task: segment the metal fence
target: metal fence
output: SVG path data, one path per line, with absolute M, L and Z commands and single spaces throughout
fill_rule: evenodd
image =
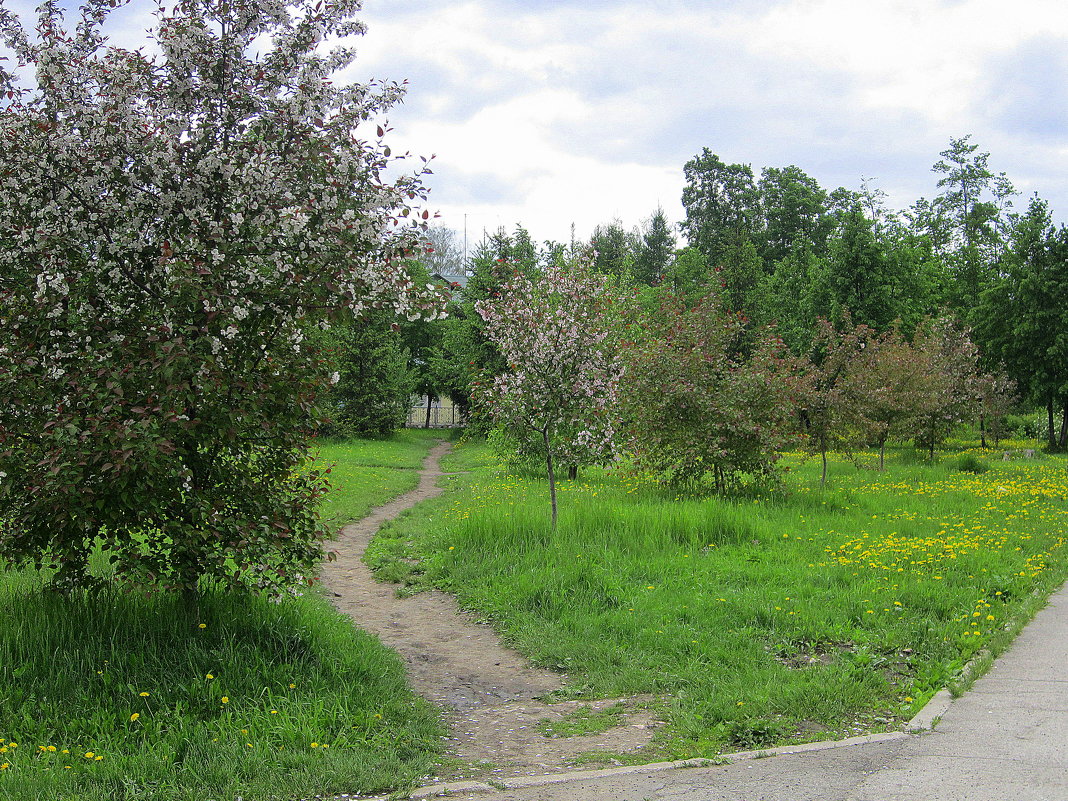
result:
M 410 428 L 457 428 L 462 427 L 464 423 L 459 407 L 452 405 L 443 406 L 439 405 L 432 405 L 429 410 L 429 425 L 427 425 L 427 408 L 425 404 L 409 406 L 406 426 Z

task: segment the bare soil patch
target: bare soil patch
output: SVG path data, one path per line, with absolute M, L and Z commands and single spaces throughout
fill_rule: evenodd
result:
M 530 665 L 520 654 L 503 646 L 490 626 L 458 608 L 454 597 L 436 590 L 398 598 L 395 585 L 378 582 L 361 558 L 378 527 L 415 504 L 441 494 L 439 460 L 450 448 L 448 442 L 434 446 L 424 463 L 417 488 L 372 511 L 367 517 L 342 529 L 336 543 L 336 560 L 322 564 L 323 586 L 336 607 L 401 655 L 407 666 L 412 689 L 441 707 L 452 734 L 446 749 L 458 764 L 441 772 L 450 777 L 549 773 L 570 768 L 583 753 L 630 754 L 646 749 L 657 726 L 648 697 L 548 703 L 541 698 L 566 686 L 567 676 Z M 543 719 L 557 725 L 555 731 L 566 730 L 566 722 L 586 712 L 599 712 L 616 704 L 623 705 L 618 724 L 602 732 L 553 737 L 554 726 L 538 726 Z

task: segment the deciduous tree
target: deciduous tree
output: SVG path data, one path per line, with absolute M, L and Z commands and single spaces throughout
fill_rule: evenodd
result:
M 346 84 L 333 79 L 355 57 L 351 48 L 328 44 L 361 31 L 354 1 L 265 3 L 248 0 L 191 0 L 157 12 L 151 47 L 132 51 L 109 45 L 105 30 L 113 0 L 84 0 L 77 23 L 66 27 L 62 3 L 43 3 L 32 35 L 8 9 L 0 9 L 0 36 L 15 58 L 0 70 L 0 443 L 0 557 L 59 568 L 55 581 L 64 586 L 89 584 L 88 555 L 100 546 L 121 579 L 192 591 L 203 575 L 243 587 L 277 591 L 314 572 L 324 531 L 316 516 L 324 479 L 306 463 L 317 395 L 328 384 L 329 368 L 311 343 L 308 328 L 338 309 L 355 316 L 379 308 L 414 316 L 435 314 L 434 294 L 412 284 L 401 264 L 426 213 L 412 214 L 407 203 L 422 196 L 418 173 L 388 183 L 382 175 L 391 158 L 383 127 L 367 123 L 401 98 L 402 86 Z
M 544 457 L 549 485 L 553 527 L 557 519 L 556 470 L 560 463 L 575 466 L 606 463 L 614 453 L 617 429 L 616 400 L 621 367 L 618 361 L 615 338 L 618 297 L 607 277 L 594 272 L 586 262 L 575 262 L 550 265 L 542 275 L 533 277 L 518 272 L 495 296 L 479 301 L 475 307 L 485 323 L 485 334 L 498 348 L 508 368 L 502 373 L 488 378 L 476 387 L 476 398 L 495 425 L 514 435 L 516 444 Z
M 796 366 L 777 337 L 765 331 L 758 336 L 748 357 L 740 353 L 745 325 L 738 315 L 725 312 L 716 292 L 692 303 L 682 296 L 670 296 L 640 324 L 644 333 L 629 343 L 625 353 L 626 366 L 621 400 L 629 430 L 629 443 L 640 466 L 660 474 L 673 483 L 695 483 L 711 472 L 718 492 L 739 481 L 744 474 L 759 477 L 772 476 L 779 452 L 791 437 Z

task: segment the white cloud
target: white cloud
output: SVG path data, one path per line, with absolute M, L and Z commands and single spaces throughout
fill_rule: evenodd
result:
M 466 213 L 475 230 L 523 223 L 536 238 L 568 239 L 573 222 L 580 237 L 617 215 L 629 227 L 661 206 L 678 220 L 684 162 L 706 146 L 726 160 L 765 166 L 799 165 L 828 188 L 859 185 L 861 176 L 874 176 L 899 206 L 935 191 L 930 167 L 951 137 L 969 134 L 1022 189 L 1041 191 L 1060 215 L 1068 208 L 1068 140 L 1055 107 L 1063 100 L 1068 17 L 1060 0 L 728 0 L 700 4 L 681 0 L 438 0 L 417 4 L 367 0 L 362 16 L 370 31 L 357 45 L 359 58 L 348 78 L 410 79 L 409 99 L 389 115 L 396 128 L 389 138 L 395 150 L 436 156 L 430 206 L 442 210 L 444 223 L 459 228 Z M 120 14 L 112 41 L 134 47 L 143 42 L 153 3 L 137 0 Z M 31 11 L 35 0 L 12 0 L 17 11 Z
M 566 238 L 571 220 L 585 236 L 595 224 L 619 216 L 632 225 L 662 203 L 677 220 L 684 162 L 705 145 L 728 160 L 766 166 L 796 163 L 830 188 L 840 184 L 857 187 L 862 175 L 875 175 L 901 205 L 935 190 L 930 167 L 951 137 L 968 133 L 1025 188 L 1053 175 L 1042 194 L 1068 205 L 1062 140 L 1031 149 L 1018 118 L 1012 140 L 986 111 L 990 64 L 1041 33 L 1068 36 L 1068 14 L 1049 0 L 935 2 L 931 0 L 796 0 L 774 3 L 559 3 L 441 2 L 400 14 L 382 0 L 371 0 L 364 15 L 370 27 L 364 55 L 387 72 L 392 64 L 412 70 L 411 104 L 394 115 L 408 148 L 437 152 L 440 177 L 431 196 L 451 225 L 460 211 L 527 225 L 536 236 Z M 477 185 L 460 177 L 468 174 L 496 176 L 494 202 L 478 203 Z M 1025 158 L 1028 151 L 1041 152 L 1044 165 Z M 446 178 L 464 187 L 455 197 Z

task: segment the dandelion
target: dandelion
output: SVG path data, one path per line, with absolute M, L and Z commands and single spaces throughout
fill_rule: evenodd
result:
M 140 716 L 140 713 L 135 712 L 130 715 L 129 720 L 131 722 L 137 721 Z
M 220 700 L 222 704 L 228 704 L 229 700 L 228 696 L 222 696 Z
M 206 628 L 206 624 L 205 623 L 201 623 L 197 625 L 199 629 L 204 629 Z
M 214 675 L 210 673 L 207 673 L 206 675 L 206 679 L 209 680 L 210 680 L 214 679 Z
M 138 694 L 141 696 L 139 697 L 149 697 L 151 693 L 147 692 L 142 692 Z

